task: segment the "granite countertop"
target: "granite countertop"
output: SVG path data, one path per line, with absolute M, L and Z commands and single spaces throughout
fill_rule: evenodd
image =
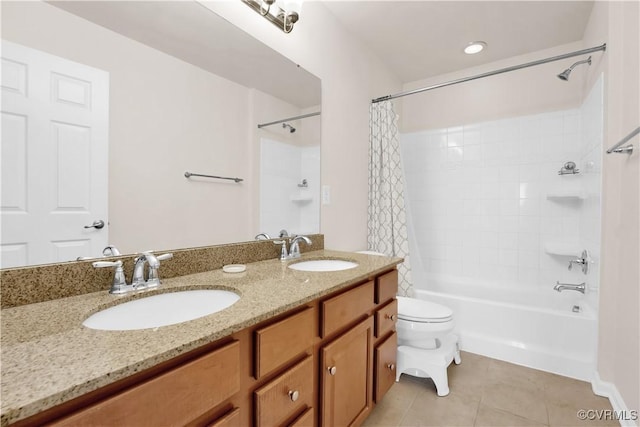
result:
M 162 286 L 158 289 L 125 296 L 115 296 L 103 291 L 10 308 L 1 310 L 1 386 L 2 392 L 1 425 L 4 426 L 72 399 L 241 330 L 281 313 L 387 270 L 400 263 L 402 259 L 326 250 L 305 253 L 300 259 L 282 262 L 276 259 L 247 264 L 246 272 L 236 274 L 224 273 L 221 269 L 163 280 Z M 185 289 L 229 289 L 242 295 L 238 302 L 223 311 L 184 323 L 152 329 L 128 331 L 103 331 L 86 328 L 81 324 L 88 316 L 102 309 L 143 296 Z M 333 272 L 305 272 L 288 269 L 287 265 L 293 262 L 323 258 L 336 258 L 355 261 L 359 264 L 356 268 Z

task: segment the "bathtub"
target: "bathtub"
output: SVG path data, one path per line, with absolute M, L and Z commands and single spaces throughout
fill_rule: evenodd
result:
M 483 286 L 479 284 L 430 279 L 428 283 L 429 289 L 414 289 L 414 297 L 446 305 L 454 311 L 454 316 L 462 350 L 590 382 L 595 372 L 597 339 L 597 314 L 582 294 L 572 291 L 557 292 L 552 289 L 544 290 L 524 288 L 515 289 Z

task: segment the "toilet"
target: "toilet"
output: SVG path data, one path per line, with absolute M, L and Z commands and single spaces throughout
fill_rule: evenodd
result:
M 398 341 L 396 369 L 396 383 L 402 374 L 425 378 L 431 378 L 435 384 L 438 396 L 445 396 L 449 394 L 447 370 L 452 361 L 456 364 L 461 364 L 458 336 L 452 333 L 454 326 L 453 311 L 446 306 L 414 298 L 397 296 L 398 306 L 398 318 L 396 326 Z M 385 256 L 380 253 L 371 251 L 360 251 L 359 253 Z
M 452 333 L 454 327 L 453 312 L 449 307 L 418 299 L 398 296 L 398 320 L 396 326 L 398 337 L 396 372 L 396 382 L 402 374 L 425 378 L 431 378 L 435 384 L 438 396 L 445 396 L 449 394 L 447 369 L 453 360 L 457 365 L 461 362 L 458 339 L 456 335 Z

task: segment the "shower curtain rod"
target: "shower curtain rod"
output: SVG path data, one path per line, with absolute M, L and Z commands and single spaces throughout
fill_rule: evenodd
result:
M 529 67 L 543 64 L 599 51 L 606 51 L 606 43 L 599 46 L 581 50 L 548 58 L 508 67 L 480 74 L 468 77 L 458 79 L 434 85 L 396 94 L 383 96 L 372 100 L 371 103 L 377 103 L 419 93 L 430 90 L 465 82 L 474 80 L 499 74 L 513 71 Z
M 267 123 L 259 124 L 258 123 L 257 127 L 260 128 L 272 125 L 286 122 L 294 120 L 306 118 L 319 115 L 322 113 L 320 112 L 315 112 L 313 113 L 305 114 L 297 116 L 287 118 Z

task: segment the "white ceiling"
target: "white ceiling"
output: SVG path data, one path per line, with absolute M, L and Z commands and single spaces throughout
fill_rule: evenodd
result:
M 397 74 L 404 83 L 422 79 L 441 74 L 581 40 L 593 5 L 593 1 L 323 1 L 325 5 L 350 32 L 364 43 Z M 477 55 L 465 55 L 462 50 L 470 41 L 486 41 L 489 47 Z M 304 18 L 304 8 L 301 14 L 300 26 Z
M 66 1 L 48 1 L 53 5 L 130 38 L 247 87 L 258 89 L 302 108 L 320 105 L 321 88 L 319 79 L 283 56 L 225 20 L 196 1 Z M 254 13 L 247 7 L 247 13 Z
M 354 1 L 324 0 L 323 3 L 343 26 L 372 50 L 404 83 L 581 40 L 593 5 L 593 1 L 393 1 L 362 0 Z M 320 104 L 320 80 L 196 2 L 188 1 L 144 1 L 50 1 L 50 3 L 98 24 L 248 87 L 254 87 L 301 107 L 307 107 Z M 461 51 L 471 40 L 487 41 L 489 47 L 478 55 L 466 55 Z M 303 7 L 299 25 L 303 25 L 305 11 Z

